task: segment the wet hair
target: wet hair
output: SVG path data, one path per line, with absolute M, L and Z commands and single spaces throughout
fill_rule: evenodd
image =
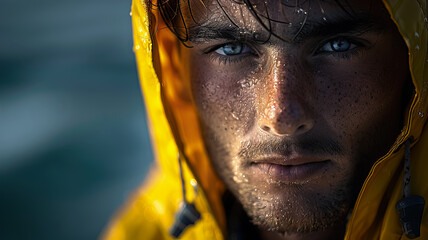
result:
M 149 5 L 152 10 L 158 11 L 164 22 L 171 32 L 186 46 L 189 39 L 189 30 L 192 26 L 186 23 L 186 17 L 182 9 L 187 8 L 191 20 L 194 24 L 199 25 L 199 23 L 195 18 L 195 12 L 201 10 L 201 8 L 206 8 L 205 0 L 147 0 Z M 287 41 L 273 31 L 272 23 L 292 24 L 289 22 L 271 18 L 269 14 L 268 8 L 266 0 L 228 0 L 238 4 L 245 5 L 250 12 L 254 17 L 268 33 L 267 39 L 262 40 L 262 42 L 268 42 L 272 35 L 285 41 Z M 298 35 L 305 25 L 309 12 L 312 8 L 311 4 L 314 1 L 322 15 L 326 14 L 321 3 L 326 0 L 278 0 L 282 6 L 293 8 L 296 13 L 303 14 L 304 18 L 300 24 L 301 25 L 294 38 Z M 335 3 L 347 14 L 352 17 L 354 13 L 349 3 L 345 0 L 334 0 Z M 220 7 L 224 14 L 231 24 L 237 27 L 238 26 L 229 15 L 220 2 L 220 0 L 208 0 L 211 1 L 215 1 Z M 261 3 L 261 7 L 254 7 Z M 305 9 L 302 8 L 304 5 Z M 293 2 L 292 4 L 288 2 Z

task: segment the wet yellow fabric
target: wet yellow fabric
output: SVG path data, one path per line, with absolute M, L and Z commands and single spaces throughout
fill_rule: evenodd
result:
M 178 40 L 165 27 L 156 11 L 152 11 L 143 0 L 133 0 L 132 17 L 135 51 L 142 90 L 146 103 L 152 142 L 156 160 L 144 185 L 130 198 L 125 206 L 118 212 L 101 238 L 110 240 L 159 239 L 173 239 L 167 234 L 182 199 L 177 157 L 179 152 L 184 159 L 184 175 L 187 200 L 195 203 L 202 216 L 201 220 L 184 232 L 180 239 L 224 239 L 225 230 L 225 220 L 221 197 L 225 188 L 212 169 L 203 145 L 188 82 L 182 80 L 187 78 L 186 56 L 178 53 Z M 402 232 L 395 206 L 402 196 L 404 142 L 412 135 L 414 140 L 411 151 L 411 193 L 423 196 L 428 203 L 428 130 L 424 130 L 424 125 L 428 116 L 428 101 L 427 97 L 428 81 L 428 59 L 427 52 L 428 37 L 427 2 L 423 0 L 382 0 L 407 44 L 409 51 L 409 62 L 412 78 L 416 92 L 406 117 L 406 124 L 402 132 L 389 152 L 375 163 L 361 190 L 348 224 L 345 239 L 351 240 L 368 239 L 407 239 Z M 426 202 L 423 216 L 420 239 L 428 239 L 428 215 Z

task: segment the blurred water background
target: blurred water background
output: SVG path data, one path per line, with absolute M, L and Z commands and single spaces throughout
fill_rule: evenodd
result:
M 76 0 L 72 1 L 58 0 L 2 0 L 0 4 L 0 240 L 29 239 L 54 240 L 80 239 L 97 239 L 102 230 L 117 209 L 143 180 L 152 159 L 149 139 L 146 127 L 145 111 L 139 88 L 133 52 L 130 16 L 131 0 Z

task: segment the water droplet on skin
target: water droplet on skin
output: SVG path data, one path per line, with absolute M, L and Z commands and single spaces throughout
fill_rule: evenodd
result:
M 233 176 L 233 181 L 238 182 L 240 182 L 238 178 L 238 176 Z
M 239 120 L 239 117 L 234 113 L 236 112 L 231 112 L 232 117 L 236 120 Z M 242 176 L 245 177 L 245 175 Z
M 424 113 L 423 112 L 419 112 L 419 115 L 422 119 L 424 117 Z

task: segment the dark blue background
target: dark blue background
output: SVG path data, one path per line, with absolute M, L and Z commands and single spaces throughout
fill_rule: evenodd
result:
M 96 239 L 117 209 L 143 180 L 152 159 L 151 147 L 146 127 L 145 110 L 140 92 L 132 47 L 131 19 L 129 15 L 131 0 L 76 0 L 72 1 L 58 0 L 21 1 L 11 0 L 2 0 L 0 6 L 0 239 Z

